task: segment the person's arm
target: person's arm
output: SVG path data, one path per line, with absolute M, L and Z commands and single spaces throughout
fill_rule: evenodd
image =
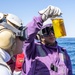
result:
M 39 14 L 42 16 L 38 17 L 34 17 L 33 21 L 31 22 L 27 25 L 27 37 L 28 35 L 27 40 L 26 39 L 23 46 L 23 50 L 26 52 L 23 53 L 27 53 L 25 55 L 29 56 L 31 53 L 31 56 L 34 51 L 32 50 L 35 50 L 34 39 L 35 38 L 37 33 L 41 28 L 43 24 L 43 22 L 44 22 L 49 18 L 59 16 L 61 15 L 61 11 L 58 7 L 52 6 L 48 6 L 48 7 L 40 11 L 39 10 Z M 25 51 L 25 50 L 26 50 L 27 51 Z
M 27 28 L 27 32 L 28 40 L 26 41 L 32 42 L 35 37 L 37 33 L 41 28 L 43 24 L 43 22 L 41 16 L 37 17 L 34 17 L 32 21 L 33 22 L 30 22 L 27 26 L 26 24 Z
M 69 71 L 68 70 L 68 75 L 73 75 L 72 72 L 72 66 L 70 57 L 66 50 L 65 49 L 66 57 L 66 62 L 67 64 L 66 65 Z
M 31 56 L 34 52 L 35 48 L 34 39 L 35 38 L 37 33 L 41 28 L 43 24 L 41 23 L 43 23 L 42 20 L 41 16 L 37 17 L 34 17 L 32 22 L 30 22 L 27 26 L 26 24 L 27 28 L 27 38 L 28 36 L 27 41 L 26 39 L 23 43 L 23 51 L 26 51 L 24 52 L 27 57 L 31 57 Z
M 67 62 L 67 66 L 69 70 L 68 73 L 68 75 L 73 75 L 72 72 L 72 66 L 69 54 L 67 57 L 68 58 Z

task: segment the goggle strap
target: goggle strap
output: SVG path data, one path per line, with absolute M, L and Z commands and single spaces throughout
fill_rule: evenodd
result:
M 20 36 L 21 31 L 16 28 L 11 26 L 5 22 L 0 23 L 3 24 L 1 25 L 5 27 L 5 28 L 10 30 L 16 34 L 16 36 Z

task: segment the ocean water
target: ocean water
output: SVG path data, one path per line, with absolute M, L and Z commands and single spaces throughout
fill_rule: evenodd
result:
M 72 65 L 73 75 L 75 75 L 75 38 L 60 38 L 58 39 L 57 40 L 59 45 L 65 48 L 66 48 L 67 51 L 70 57 Z

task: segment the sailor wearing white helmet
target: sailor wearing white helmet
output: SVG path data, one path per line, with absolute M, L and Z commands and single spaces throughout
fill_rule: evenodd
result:
M 8 14 L 0 13 L 0 75 L 13 75 L 10 68 L 7 64 L 6 62 L 10 60 L 12 58 L 10 57 L 14 57 L 12 56 L 19 53 L 22 53 L 22 46 L 23 44 L 22 45 L 23 41 L 24 40 L 28 37 L 25 36 L 25 32 L 26 28 L 24 27 L 23 26 L 22 20 L 17 17 L 17 16 L 12 14 Z

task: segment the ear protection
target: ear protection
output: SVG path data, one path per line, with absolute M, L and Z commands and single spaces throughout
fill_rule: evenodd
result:
M 14 33 L 10 30 L 3 28 L 1 30 L 1 25 L 0 28 L 0 48 L 1 48 L 5 50 L 9 49 L 15 42 L 15 37 L 16 37 Z

